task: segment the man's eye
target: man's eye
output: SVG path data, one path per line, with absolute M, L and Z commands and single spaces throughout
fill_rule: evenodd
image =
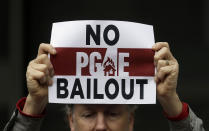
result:
M 94 116 L 93 115 L 95 114 L 93 113 L 85 113 L 81 116 L 87 118 Z
M 114 117 L 120 116 L 119 115 L 119 113 L 115 112 L 109 112 L 109 116 Z

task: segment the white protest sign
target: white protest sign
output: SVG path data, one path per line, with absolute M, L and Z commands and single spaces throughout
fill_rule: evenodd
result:
M 156 85 L 154 81 L 155 70 L 154 63 L 154 52 L 151 48 L 155 42 L 154 41 L 153 26 L 138 23 L 119 21 L 85 20 L 87 21 L 71 21 L 54 23 L 52 28 L 51 41 L 52 46 L 56 48 L 57 52 L 56 56 L 50 56 L 55 72 L 55 76 L 53 78 L 53 85 L 49 87 L 49 102 L 52 103 L 93 104 L 152 104 L 156 103 Z

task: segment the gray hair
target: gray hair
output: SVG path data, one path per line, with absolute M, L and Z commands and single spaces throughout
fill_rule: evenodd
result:
M 66 115 L 69 115 L 73 113 L 73 110 L 74 104 L 67 104 L 65 107 L 65 111 Z M 135 112 L 138 107 L 138 105 L 134 104 L 128 104 L 128 111 L 131 112 Z

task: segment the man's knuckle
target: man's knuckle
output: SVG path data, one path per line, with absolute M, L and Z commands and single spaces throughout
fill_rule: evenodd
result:
M 159 72 L 162 72 L 160 73 L 164 72 L 163 68 L 159 68 Z
M 44 59 L 48 58 L 47 54 L 42 54 L 43 59 Z
M 167 94 L 165 90 L 160 90 L 158 93 L 158 95 L 162 97 L 166 96 L 166 94 Z
M 162 65 L 158 63 L 157 68 L 157 69 L 159 72 L 161 67 L 162 69 Z
M 46 71 L 48 69 L 46 64 L 44 64 L 42 65 L 43 71 Z
M 28 65 L 27 68 L 26 73 L 28 73 L 29 69 L 30 71 L 31 65 Z
M 177 60 L 175 58 L 174 61 L 177 66 L 179 66 L 179 64 Z
M 28 67 L 26 73 L 26 75 L 31 75 L 32 71 L 31 73 L 31 67 Z
M 50 75 L 49 74 L 49 70 L 47 69 L 44 71 L 46 76 Z
M 42 48 L 47 44 L 41 43 L 39 47 Z
M 41 54 L 40 57 L 39 55 L 37 59 L 39 59 L 39 61 L 42 61 L 46 59 L 47 58 L 49 57 L 45 54 Z
M 28 70 L 25 75 L 27 79 L 29 76 Z
M 45 77 L 45 72 L 40 72 L 40 78 L 41 78 Z
M 33 70 L 32 72 L 29 68 L 29 70 L 27 70 L 26 74 L 26 78 L 30 79 L 29 80 L 33 79 Z
M 166 52 L 169 52 L 170 51 L 168 47 L 165 47 Z
M 165 46 L 169 48 L 169 46 L 168 42 L 164 42 Z
M 166 53 L 170 50 L 168 48 L 164 46 L 162 49 L 164 52 L 165 53 Z
M 50 71 L 53 70 L 53 67 L 51 63 L 49 66 L 49 69 Z
M 173 70 L 175 71 L 179 69 L 179 65 L 177 64 L 173 66 Z
M 31 75 L 28 75 L 27 78 L 28 81 L 33 80 L 35 78 Z
M 155 60 L 158 60 L 159 58 L 158 54 L 157 56 L 156 54 L 154 57 Z
M 34 61 L 30 61 L 28 65 L 31 65 L 33 62 Z
M 158 62 L 159 66 L 164 65 L 164 60 L 159 60 Z
M 164 74 L 166 73 L 166 69 L 165 68 L 161 68 L 160 71 L 163 75 Z

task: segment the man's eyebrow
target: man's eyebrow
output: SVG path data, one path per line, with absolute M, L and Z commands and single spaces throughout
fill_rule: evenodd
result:
M 109 106 L 105 105 L 105 106 L 101 104 L 96 104 L 98 105 L 94 104 L 96 105 L 92 104 L 87 104 L 89 105 L 83 105 L 84 108 L 87 109 L 93 110 L 97 108 L 99 108 L 99 106 L 103 108 L 113 108 L 115 106 L 107 105 Z
M 83 105 L 83 109 L 88 110 L 93 110 L 95 109 L 91 106 L 93 105 Z

